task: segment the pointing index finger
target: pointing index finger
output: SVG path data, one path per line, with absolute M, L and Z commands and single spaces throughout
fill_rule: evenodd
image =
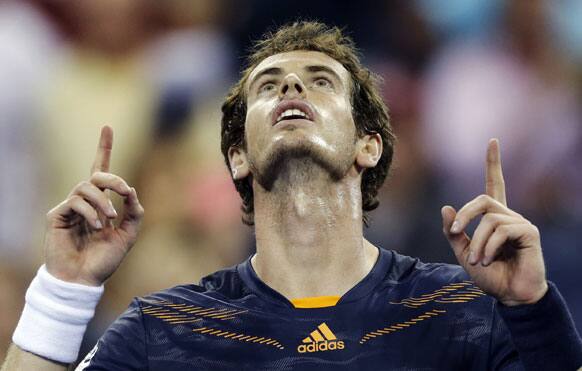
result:
M 96 172 L 109 172 L 111 154 L 113 142 L 113 131 L 111 127 L 106 125 L 101 128 L 101 133 L 95 159 L 91 170 L 91 174 L 94 174 Z
M 486 162 L 486 194 L 490 196 L 504 205 L 507 205 L 506 199 L 505 186 L 501 164 L 499 140 L 495 138 L 489 140 L 487 151 Z

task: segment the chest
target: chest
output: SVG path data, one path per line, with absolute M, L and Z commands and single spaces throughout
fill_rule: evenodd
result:
M 149 357 L 151 369 L 185 368 L 187 364 L 195 369 L 256 370 L 289 369 L 309 370 L 344 369 L 348 370 L 409 369 L 451 369 L 461 367 L 470 355 L 481 350 L 487 342 L 488 323 L 482 319 L 473 318 L 462 311 L 431 305 L 409 308 L 399 304 L 369 302 L 358 306 L 339 306 L 334 309 L 297 311 L 257 310 L 240 309 L 235 307 L 219 307 L 173 306 L 164 310 L 144 309 Z M 159 355 L 172 354 L 171 360 Z

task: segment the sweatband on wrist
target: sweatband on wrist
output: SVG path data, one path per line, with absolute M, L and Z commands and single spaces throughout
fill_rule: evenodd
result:
M 51 275 L 43 264 L 38 271 L 36 276 L 31 283 L 26 293 L 25 305 L 21 316 L 12 338 L 12 342 L 24 350 L 49 359 L 63 363 L 71 363 L 76 360 L 88 322 L 93 318 L 96 307 L 104 291 L 104 286 L 95 287 L 62 281 Z

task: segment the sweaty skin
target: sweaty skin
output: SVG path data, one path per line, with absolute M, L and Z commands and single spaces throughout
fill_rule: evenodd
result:
M 234 148 L 230 153 L 237 180 L 250 175 L 253 179 L 257 252 L 252 261 L 253 266 L 263 281 L 289 299 L 318 296 L 342 296 L 370 271 L 378 256 L 378 249 L 363 239 L 360 181 L 363 169 L 375 166 L 382 152 L 382 143 L 378 134 L 357 138 L 351 109 L 349 73 L 341 64 L 323 53 L 310 51 L 295 51 L 271 56 L 260 63 L 249 76 L 246 126 L 247 152 Z M 308 102 L 314 112 L 313 120 L 295 120 L 272 126 L 272 113 L 276 106 L 286 100 L 300 100 Z M 276 172 L 269 170 L 275 159 L 281 157 L 285 160 L 274 164 Z M 266 75 L 261 73 L 274 68 L 280 69 L 275 73 Z M 274 179 L 263 179 L 265 173 Z M 263 184 L 272 185 L 269 190 Z
M 234 179 L 251 178 L 253 187 L 257 252 L 251 261 L 260 278 L 268 285 L 289 299 L 318 296 L 342 296 L 368 274 L 378 257 L 378 249 L 363 238 L 360 183 L 363 171 L 376 165 L 382 152 L 382 143 L 379 134 L 357 137 L 351 111 L 349 74 L 341 64 L 321 52 L 295 51 L 271 56 L 260 63 L 251 74 L 247 86 L 246 149 L 235 147 L 229 148 L 229 159 Z M 506 305 L 533 304 L 548 291 L 538 229 L 523 217 L 507 207 L 498 140 L 490 140 L 487 150 L 485 194 L 478 196 L 457 211 L 451 205 L 442 208 L 443 230 L 459 262 L 479 287 Z M 61 280 L 99 286 L 115 271 L 135 241 L 144 212 L 133 189 L 122 179 L 108 172 L 112 144 L 112 130 L 104 127 L 91 179 L 76 186 L 66 200 L 49 212 L 45 244 L 47 270 Z M 2 370 L 64 370 L 67 368 L 12 346 Z M 296 119 L 273 125 L 273 112 L 280 103 L 295 99 L 310 107 L 314 115 L 308 119 Z M 117 217 L 103 189 L 109 189 L 125 198 L 125 208 L 117 228 L 111 221 Z M 463 230 L 470 222 L 479 216 L 483 217 L 471 239 Z

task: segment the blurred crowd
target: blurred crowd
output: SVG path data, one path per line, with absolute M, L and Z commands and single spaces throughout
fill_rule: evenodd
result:
M 579 286 L 582 276 L 582 173 L 579 169 L 582 151 L 582 2 L 575 0 L 447 0 L 359 0 L 283 1 L 251 0 L 88 0 L 82 1 L 0 0 L 0 323 L 0 360 L 4 355 L 24 302 L 24 291 L 42 260 L 44 214 L 66 197 L 74 185 L 88 177 L 101 125 L 108 124 L 115 130 L 112 170 L 135 186 L 147 212 L 140 239 L 117 273 L 108 281 L 106 293 L 86 339 L 85 349 L 89 349 L 109 323 L 125 309 L 132 297 L 184 283 L 195 282 L 212 271 L 238 263 L 253 253 L 253 230 L 241 223 L 240 202 L 220 154 L 220 104 L 230 85 L 236 81 L 247 47 L 266 30 L 301 17 L 345 27 L 362 50 L 365 64 L 384 78 L 383 92 L 398 138 L 393 170 L 381 192 L 381 206 L 371 214 L 371 226 L 364 233 L 374 244 L 431 262 L 456 262 L 441 231 L 440 206 L 450 204 L 457 208 L 484 191 L 484 159 L 488 138 L 500 138 L 509 206 L 524 215 L 540 228 L 549 278 L 558 284 L 582 332 L 582 295 Z

